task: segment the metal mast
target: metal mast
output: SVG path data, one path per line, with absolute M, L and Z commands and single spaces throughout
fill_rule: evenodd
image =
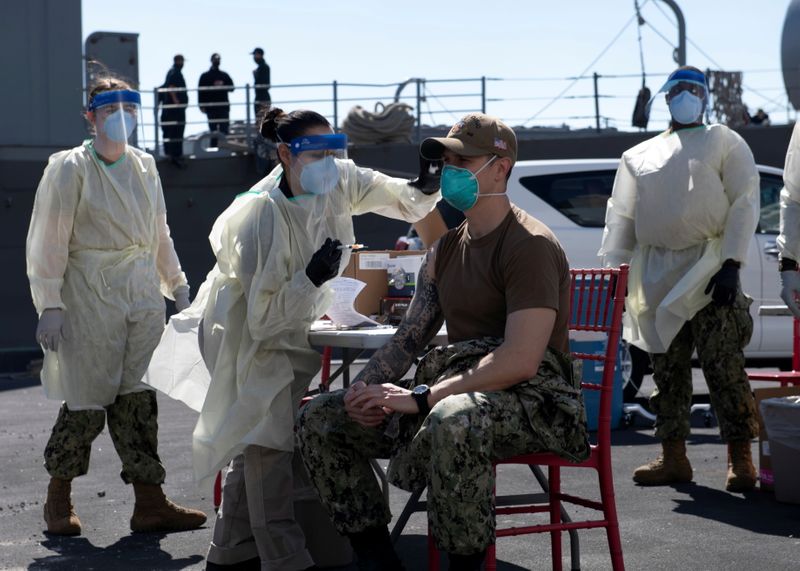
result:
M 675 14 L 678 26 L 678 46 L 673 53 L 673 60 L 680 66 L 686 65 L 686 26 L 683 14 L 677 3 L 673 0 L 660 0 L 671 8 Z

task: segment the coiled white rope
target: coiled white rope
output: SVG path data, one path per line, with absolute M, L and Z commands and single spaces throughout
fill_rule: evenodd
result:
M 375 107 L 375 112 L 370 112 L 360 106 L 354 106 L 349 112 L 342 124 L 342 131 L 347 135 L 350 142 L 357 144 L 371 144 L 393 142 L 411 142 L 411 134 L 416 120 L 412 112 L 414 108 L 407 104 L 396 102 L 385 105 L 379 102 Z

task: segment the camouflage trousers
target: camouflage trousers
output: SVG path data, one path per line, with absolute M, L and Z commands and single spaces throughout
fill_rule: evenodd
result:
M 68 480 L 86 474 L 88 470 L 92 443 L 103 429 L 107 418 L 110 435 L 116 450 L 122 462 L 121 478 L 127 483 L 163 484 L 165 477 L 165 471 L 157 452 L 157 403 L 155 391 L 144 391 L 119 395 L 113 403 L 103 410 L 71 410 L 63 403 L 44 453 L 44 465 L 50 476 Z
M 314 399 L 301 411 L 297 428 L 298 443 L 309 474 L 338 531 L 344 534 L 389 524 L 391 516 L 369 462 L 370 457 L 390 458 L 388 477 L 393 484 L 410 491 L 428 488 L 427 498 L 429 523 L 439 548 L 449 553 L 472 554 L 494 542 L 494 460 L 528 452 L 549 450 L 577 460 L 585 458 L 589 452 L 585 424 L 585 415 L 580 394 L 571 384 L 571 371 L 565 374 L 558 356 L 549 350 L 537 376 L 509 390 L 452 395 L 437 403 L 427 416 L 394 414 L 379 428 L 367 428 L 352 420 L 344 409 L 344 390 L 325 394 Z M 424 357 L 411 384 L 432 384 L 475 365 L 480 358 L 495 348 L 498 342 L 474 341 L 434 349 Z
M 749 341 L 753 331 L 753 321 L 748 309 L 753 300 L 739 291 L 733 306 L 719 306 L 712 302 L 700 311 L 684 325 L 670 345 L 666 353 L 651 355 L 656 388 L 650 399 L 650 407 L 656 415 L 656 436 L 661 439 L 686 439 L 690 432 L 690 409 L 693 390 L 691 364 L 692 353 L 696 349 L 700 364 L 709 389 L 711 404 L 719 421 L 721 437 L 725 441 L 748 440 L 759 434 L 754 402 L 745 368 L 743 349 Z

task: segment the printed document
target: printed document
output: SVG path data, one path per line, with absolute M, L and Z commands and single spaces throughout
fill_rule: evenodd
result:
M 338 277 L 328 282 L 334 294 L 334 299 L 332 305 L 327 311 L 327 314 L 335 326 L 344 327 L 353 327 L 376 326 L 380 324 L 373 320 L 357 312 L 354 308 L 355 299 L 366 284 L 362 281 L 346 277 Z

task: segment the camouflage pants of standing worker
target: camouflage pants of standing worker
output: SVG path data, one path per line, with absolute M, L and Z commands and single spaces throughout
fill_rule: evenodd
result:
M 122 463 L 121 478 L 127 483 L 163 484 L 166 473 L 157 452 L 158 412 L 155 391 L 146 390 L 117 396 L 113 403 L 102 410 L 71 410 L 63 403 L 44 453 L 44 465 L 50 476 L 67 480 L 86 474 L 88 470 L 92 443 L 103 429 L 107 418 L 111 438 Z
M 427 417 L 395 414 L 380 428 L 367 428 L 352 420 L 344 409 L 344 391 L 325 394 L 313 399 L 301 412 L 297 429 L 298 442 L 310 477 L 339 532 L 345 534 L 389 524 L 391 516 L 369 462 L 372 457 L 391 458 L 388 476 L 392 483 L 408 491 L 428 488 L 428 516 L 433 535 L 439 548 L 449 553 L 470 554 L 484 549 L 494 541 L 494 486 L 493 459 L 548 449 L 579 461 L 588 455 L 585 415 L 580 394 L 562 374 L 561 363 L 549 349 L 537 376 L 521 385 L 519 393 L 514 390 L 466 393 L 450 396 L 437 403 Z M 435 349 L 428 353 L 418 367 L 413 386 L 426 381 L 430 384 L 470 367 L 496 346 L 497 342 L 475 341 Z
M 748 309 L 753 300 L 739 291 L 733 306 L 721 306 L 711 302 L 684 325 L 670 345 L 666 353 L 651 355 L 656 388 L 650 399 L 651 408 L 656 415 L 656 436 L 662 440 L 673 439 L 685 440 L 690 432 L 690 409 L 693 389 L 691 363 L 692 354 L 695 348 L 709 389 L 711 404 L 719 421 L 721 437 L 725 441 L 749 440 L 758 433 L 754 402 L 745 368 L 743 349 L 749 341 L 753 331 L 753 321 Z

